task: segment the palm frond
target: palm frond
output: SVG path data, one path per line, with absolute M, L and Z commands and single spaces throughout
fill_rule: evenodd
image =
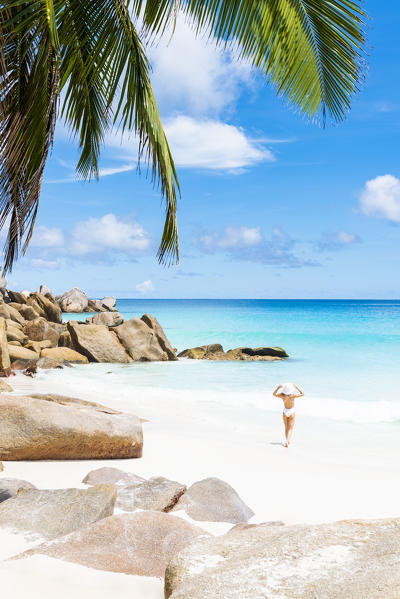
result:
M 5 66 L 0 81 L 0 228 L 8 223 L 8 235 L 5 247 L 5 271 L 10 270 L 19 253 L 21 247 L 24 252 L 31 237 L 36 216 L 44 168 L 49 149 L 52 143 L 56 119 L 59 88 L 55 53 L 52 44 L 46 14 L 38 15 L 36 29 L 26 31 L 24 27 L 29 10 L 22 14 L 12 7 L 4 7 L 0 12 L 0 18 L 2 25 L 2 60 Z
M 327 114 L 335 123 L 343 120 L 350 107 L 352 96 L 358 91 L 363 79 L 365 34 L 365 14 L 361 7 L 362 0 L 196 0 L 130 0 L 132 9 L 138 19 L 143 15 L 144 28 L 149 36 L 161 36 L 173 21 L 177 10 L 181 11 L 190 21 L 196 33 L 206 30 L 217 43 L 236 47 L 239 56 L 249 60 L 253 66 L 267 76 L 279 93 L 295 107 L 312 118 L 319 118 L 324 124 Z

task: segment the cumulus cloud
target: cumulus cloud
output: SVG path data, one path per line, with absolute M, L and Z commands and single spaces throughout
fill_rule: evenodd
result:
M 151 280 L 147 280 L 136 285 L 136 290 L 143 295 L 145 295 L 154 291 L 156 289 L 155 288 Z
M 367 181 L 359 199 L 359 204 L 362 212 L 369 216 L 377 216 L 395 222 L 400 223 L 400 180 L 393 175 L 387 174 L 388 175 L 379 176 L 374 179 Z
M 317 249 L 320 251 L 333 251 L 341 249 L 357 243 L 361 243 L 361 238 L 357 234 L 350 232 L 342 231 L 332 233 L 325 233 L 321 236 L 321 240 L 317 244 Z
M 252 80 L 252 72 L 249 63 L 239 60 L 237 55 L 231 50 L 216 49 L 215 43 L 209 41 L 208 36 L 206 32 L 196 37 L 193 30 L 183 17 L 178 17 L 174 33 L 172 37 L 167 34 L 157 45 L 149 48 L 149 54 L 153 69 L 151 80 L 155 95 L 163 111 L 172 109 L 176 111 L 199 115 L 217 113 L 234 102 L 245 85 L 250 85 Z
M 59 247 L 64 245 L 65 241 L 65 237 L 63 231 L 59 228 L 49 228 L 45 226 L 37 226 L 34 231 L 31 242 L 31 246 L 36 247 L 48 248 L 55 247 Z
M 147 233 L 141 225 L 134 221 L 131 222 L 117 218 L 114 214 L 108 214 L 98 218 L 94 217 L 82 222 L 78 223 L 72 231 L 72 244 L 71 248 L 74 253 L 83 254 L 100 253 L 105 250 L 109 250 L 126 253 L 136 253 L 141 252 L 149 248 L 150 244 L 150 239 Z
M 151 248 L 151 239 L 148 233 L 141 224 L 130 218 L 119 217 L 111 213 L 98 217 L 93 217 L 86 220 L 77 222 L 69 231 L 63 231 L 58 228 L 49 228 L 42 226 L 38 227 L 28 251 L 28 256 L 34 268 L 57 268 L 60 264 L 60 260 L 86 260 L 104 262 L 111 262 L 123 257 L 132 260 L 134 256 L 142 254 Z M 57 259 L 53 258 L 56 253 Z
M 206 253 L 215 253 L 216 251 L 225 249 L 232 250 L 239 249 L 260 244 L 263 240 L 261 232 L 259 227 L 253 228 L 243 226 L 238 228 L 232 227 L 226 227 L 224 233 L 212 232 L 205 232 L 199 235 L 195 240 L 197 245 Z
M 275 159 L 271 150 L 267 148 L 265 144 L 249 137 L 244 130 L 219 120 L 201 119 L 180 115 L 166 121 L 164 127 L 176 166 L 180 168 L 193 168 L 223 170 L 234 170 L 249 166 L 264 161 L 271 162 Z M 107 135 L 106 145 L 118 154 L 122 154 L 126 160 L 127 155 L 132 156 L 132 164 L 131 169 L 135 168 L 137 156 L 137 142 L 133 136 L 115 133 Z
M 52 260 L 48 260 L 40 258 L 32 258 L 31 263 L 32 267 L 39 270 L 46 269 L 51 269 L 51 270 L 59 268 L 61 265 L 61 261 L 60 259 Z
M 203 232 L 194 239 L 195 244 L 202 252 L 213 254 L 219 252 L 226 253 L 231 259 L 258 262 L 268 265 L 295 268 L 306 266 L 316 266 L 317 262 L 298 256 L 295 252 L 296 241 L 279 227 L 274 228 L 270 236 L 265 236 L 258 227 L 253 228 L 249 227 L 227 227 L 223 233 L 213 232 Z

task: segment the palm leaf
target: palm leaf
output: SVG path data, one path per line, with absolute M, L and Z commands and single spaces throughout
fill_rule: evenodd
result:
M 131 7 L 137 19 L 143 18 L 145 32 L 150 36 L 161 36 L 174 19 L 178 9 L 190 20 L 196 34 L 208 29 L 210 37 L 215 39 L 218 44 L 229 45 L 236 48 L 240 57 L 250 60 L 251 64 L 269 78 L 281 96 L 285 97 L 293 106 L 312 118 L 320 118 L 324 124 L 327 114 L 336 122 L 343 120 L 350 106 L 352 96 L 358 91 L 363 79 L 365 34 L 365 14 L 360 5 L 362 1 L 341 0 L 135 0 L 131 0 Z

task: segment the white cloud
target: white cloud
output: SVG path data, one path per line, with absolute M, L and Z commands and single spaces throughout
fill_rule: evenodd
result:
M 387 219 L 394 222 L 400 222 L 400 180 L 393 175 L 387 174 L 388 175 L 379 176 L 374 179 L 367 181 L 359 199 L 360 207 L 363 213 L 369 216 L 376 216 Z
M 63 231 L 59 228 L 49 228 L 45 226 L 37 226 L 34 231 L 31 242 L 31 246 L 36 247 L 48 248 L 55 247 L 59 247 L 64 245 L 65 241 L 65 237 Z
M 136 166 L 136 165 L 131 163 L 129 164 L 122 165 L 118 167 L 110 167 L 100 168 L 99 171 L 99 177 L 110 176 L 116 174 L 133 170 Z
M 207 232 L 199 236 L 197 243 L 205 252 L 213 252 L 217 250 L 232 249 L 257 245 L 261 243 L 263 239 L 259 227 L 256 228 L 242 227 L 237 228 L 233 227 L 227 227 L 224 233 L 220 234 L 215 232 L 211 233 Z
M 325 233 L 321 235 L 320 241 L 316 244 L 319 251 L 333 251 L 342 249 L 345 247 L 361 242 L 361 238 L 356 234 L 351 232 L 343 231 L 344 230 L 334 233 Z
M 340 244 L 347 245 L 353 243 L 357 240 L 357 236 L 353 233 L 345 232 L 346 231 L 341 231 L 336 235 L 336 239 Z
M 183 17 L 179 17 L 172 37 L 167 33 L 157 45 L 149 48 L 148 52 L 153 68 L 151 76 L 151 82 L 162 111 L 168 110 L 183 111 L 198 115 L 217 113 L 234 102 L 245 84 L 251 84 L 251 68 L 249 64 L 239 60 L 233 51 L 218 49 L 213 41 L 208 41 L 208 34 L 204 32 L 196 37 L 193 30 Z
M 147 233 L 141 225 L 135 221 L 129 222 L 125 220 L 119 219 L 113 214 L 108 214 L 98 218 L 91 218 L 76 225 L 72 232 L 72 248 L 73 253 L 80 254 L 100 253 L 106 250 L 118 251 L 125 253 L 135 253 L 143 251 L 149 248 L 150 244 L 150 239 Z
M 180 168 L 197 168 L 219 170 L 236 170 L 263 161 L 274 161 L 274 154 L 262 143 L 249 137 L 243 129 L 228 124 L 218 120 L 204 119 L 196 119 L 188 116 L 180 115 L 164 122 L 164 127 L 176 166 Z M 107 146 L 126 158 L 127 155 L 132 155 L 132 161 L 137 160 L 137 141 L 135 137 L 129 134 L 123 135 L 116 133 L 107 135 L 106 142 Z M 132 165 L 132 169 L 136 167 Z
M 294 268 L 306 266 L 318 266 L 315 261 L 300 257 L 294 253 L 296 242 L 284 231 L 278 227 L 274 228 L 269 238 L 262 233 L 259 227 L 241 227 L 237 228 L 227 227 L 223 233 L 213 232 L 204 232 L 194 239 L 194 243 L 202 251 L 210 254 L 223 253 L 235 260 L 245 260 L 251 262 L 259 262 L 267 265 Z
M 191 167 L 213 169 L 235 169 L 253 164 L 262 161 L 274 161 L 272 152 L 248 137 L 243 130 L 220 121 L 210 120 L 198 120 L 185 116 L 179 116 L 166 123 L 165 128 L 176 164 L 180 167 Z
M 31 260 L 31 265 L 36 269 L 56 269 L 60 267 L 61 263 L 60 259 L 52 260 L 48 260 L 40 258 L 35 258 Z
M 136 290 L 140 293 L 144 295 L 145 295 L 154 291 L 156 289 L 155 288 L 151 280 L 147 280 L 136 285 Z

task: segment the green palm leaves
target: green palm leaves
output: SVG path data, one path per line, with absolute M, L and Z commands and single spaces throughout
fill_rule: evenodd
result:
M 177 175 L 150 84 L 150 68 L 138 30 L 139 22 L 144 40 L 162 35 L 179 12 L 185 13 L 197 33 L 207 28 L 218 44 L 231 44 L 275 85 L 278 92 L 302 112 L 314 118 L 330 116 L 335 122 L 343 119 L 362 78 L 362 64 L 364 15 L 357 2 L 342 0 L 221 0 L 217 1 L 171 0 L 11 0 L 0 5 L 0 227 L 7 225 L 9 230 L 5 250 L 5 269 L 10 270 L 21 249 L 25 251 L 33 230 L 37 210 L 44 167 L 53 139 L 57 117 L 61 117 L 78 140 L 81 152 L 76 171 L 84 178 L 97 177 L 99 157 L 106 133 L 115 123 L 122 131 L 133 131 L 139 140 L 139 159 L 150 165 L 154 183 L 159 185 L 166 202 L 166 220 L 158 255 L 161 262 L 178 261 L 179 255 L 176 209 L 176 201 L 179 190 Z

